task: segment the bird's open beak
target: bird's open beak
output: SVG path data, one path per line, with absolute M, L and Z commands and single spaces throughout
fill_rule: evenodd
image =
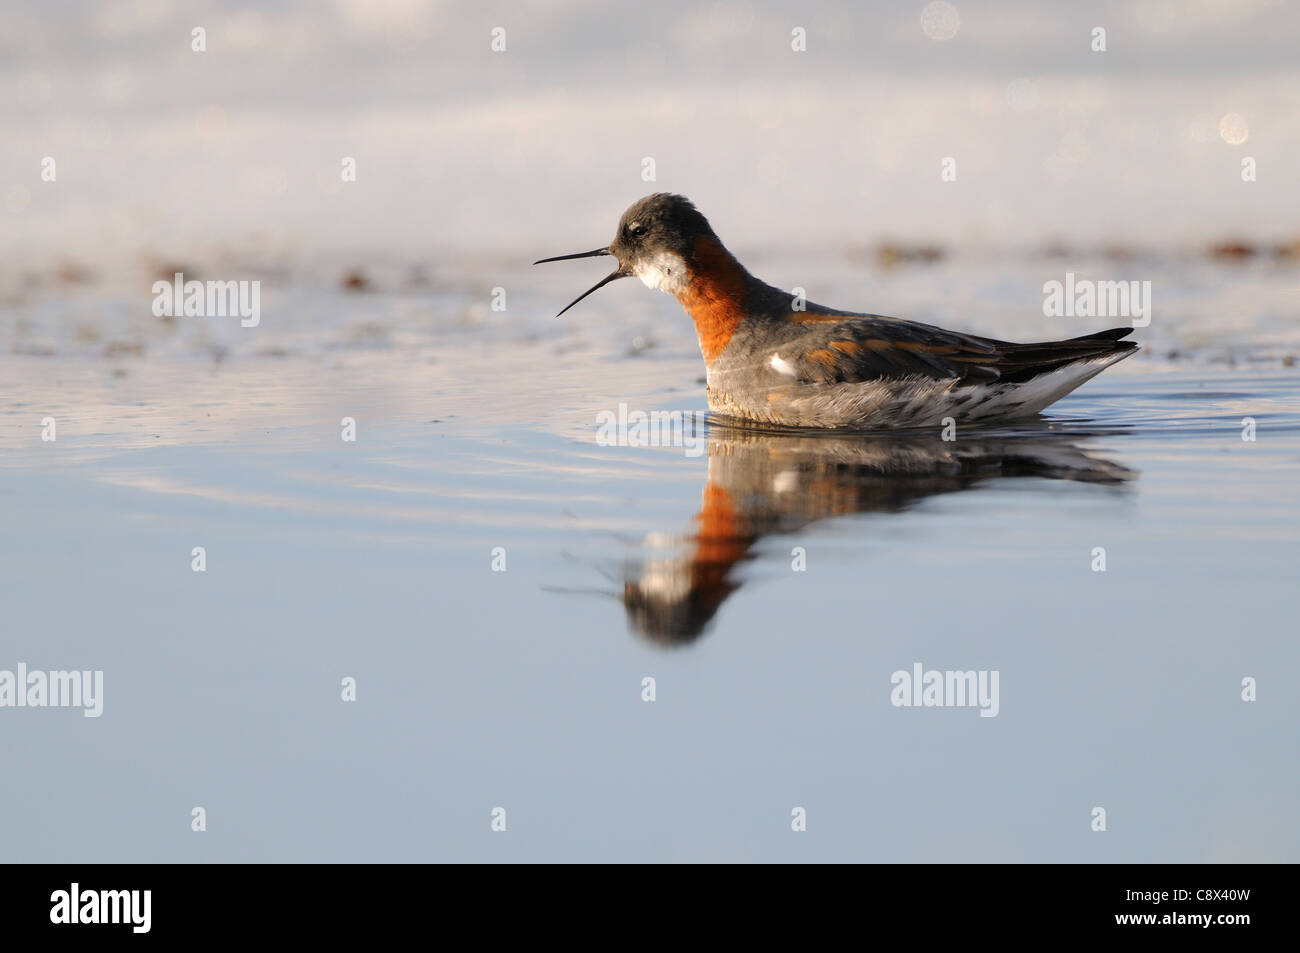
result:
M 580 301 L 595 291 L 614 280 L 629 276 L 631 272 L 621 262 L 618 268 L 595 285 L 579 296 L 557 314 L 556 318 L 560 316 Z M 537 260 L 534 264 L 582 258 L 608 256 L 612 254 L 607 247 L 587 252 L 560 256 Z

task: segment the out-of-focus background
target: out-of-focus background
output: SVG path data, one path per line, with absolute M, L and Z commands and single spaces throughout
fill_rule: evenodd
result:
M 5 147 L 0 157 L 6 261 L 41 253 L 96 260 L 142 251 L 194 259 L 219 251 L 260 261 L 342 249 L 424 254 L 470 251 L 520 256 L 608 240 L 619 211 L 640 194 L 662 189 L 691 195 L 734 246 L 821 247 L 890 238 L 984 245 L 1042 242 L 1185 246 L 1233 237 L 1268 243 L 1300 240 L 1300 186 L 1297 182 L 1300 6 L 1269 0 L 1144 0 L 1082 4 L 1019 2 L 824 4 L 741 0 L 707 3 L 607 4 L 577 0 L 466 3 L 375 0 L 246 3 L 119 0 L 93 4 L 51 1 L 8 5 L 0 13 L 0 87 Z M 57 185 L 39 179 L 44 156 L 58 161 Z M 339 180 L 343 156 L 357 159 L 356 183 Z M 1241 181 L 1241 159 L 1257 160 L 1257 182 Z M 956 182 L 939 179 L 943 158 L 956 158 Z M 194 28 L 206 29 L 206 53 L 190 49 Z M 642 159 L 654 159 L 656 181 L 642 182 Z M 1105 52 L 1092 51 L 1097 27 L 1105 29 Z M 795 28 L 806 30 L 803 53 L 793 50 Z M 495 28 L 503 29 L 504 52 L 492 51 Z

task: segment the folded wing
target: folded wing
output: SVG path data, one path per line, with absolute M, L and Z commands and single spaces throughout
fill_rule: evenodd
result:
M 1131 332 L 1132 328 L 1118 328 L 1061 341 L 1019 344 L 949 331 L 908 321 L 874 317 L 865 317 L 812 325 L 807 333 L 782 347 L 772 365 L 786 375 L 807 383 L 841 383 L 920 376 L 935 379 L 958 379 L 973 382 L 1001 381 L 1012 382 L 1026 381 L 1072 363 L 1092 360 L 1135 349 L 1136 343 L 1118 340 Z

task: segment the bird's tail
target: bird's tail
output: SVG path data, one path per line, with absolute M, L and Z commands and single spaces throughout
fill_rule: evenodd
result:
M 1132 332 L 1132 327 L 1119 327 L 1059 341 L 1019 344 L 1007 344 L 998 365 L 1001 380 L 1009 382 L 1027 381 L 1046 373 L 1078 362 L 1097 363 L 1099 370 L 1133 353 L 1138 347 L 1137 342 L 1119 340 Z

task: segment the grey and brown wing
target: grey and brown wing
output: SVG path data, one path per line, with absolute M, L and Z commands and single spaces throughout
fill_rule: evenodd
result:
M 907 321 L 881 318 L 847 318 L 833 323 L 826 322 L 808 326 L 807 331 L 778 350 L 779 359 L 772 362 L 773 368 L 801 381 L 812 383 L 841 383 L 920 376 L 936 379 L 967 378 L 974 380 L 994 380 L 1000 375 L 992 366 L 998 358 L 997 343 Z
M 809 383 L 838 383 L 909 377 L 924 377 L 938 380 L 957 379 L 973 382 L 1026 380 L 1064 365 L 1133 349 L 1137 345 L 1117 339 L 1131 332 L 1131 328 L 1118 328 L 1068 340 L 1030 344 L 1017 344 L 955 332 L 913 322 L 872 316 L 811 324 L 806 331 L 776 351 L 771 366 L 781 374 Z

